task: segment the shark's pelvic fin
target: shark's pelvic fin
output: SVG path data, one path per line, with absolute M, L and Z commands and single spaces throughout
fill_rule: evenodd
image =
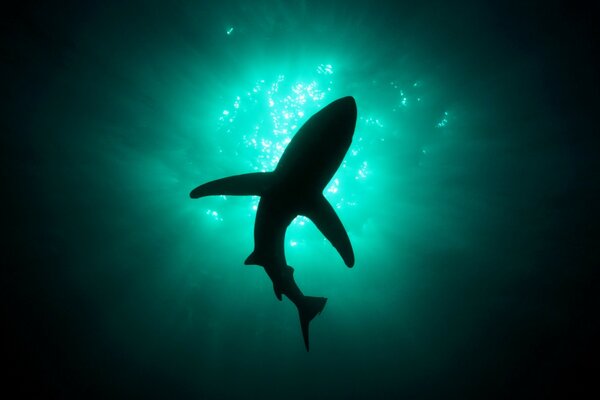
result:
M 276 296 L 276 298 L 280 301 L 282 301 L 282 292 L 274 283 L 273 285 L 274 292 Z
M 344 261 L 346 265 L 350 268 L 354 266 L 355 260 L 353 249 L 347 233 L 341 221 L 330 203 L 322 195 L 317 197 L 312 201 L 307 209 L 303 210 L 304 215 L 313 221 L 317 227 L 332 244 Z
M 259 262 L 255 253 L 256 252 L 252 252 L 247 258 L 244 262 L 245 265 L 259 265 Z
M 273 172 L 258 172 L 232 176 L 212 181 L 199 186 L 190 192 L 190 198 L 197 198 L 214 195 L 240 195 L 238 196 L 249 195 L 260 196 L 272 185 L 273 179 Z

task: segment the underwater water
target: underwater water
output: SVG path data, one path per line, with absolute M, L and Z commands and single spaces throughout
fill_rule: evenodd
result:
M 598 127 L 591 117 L 597 110 L 598 79 L 591 58 L 598 46 L 587 37 L 593 18 L 558 2 L 515 6 L 438 2 L 258 1 L 75 4 L 21 8 L 3 23 L 4 114 L 3 123 L 3 204 L 7 217 L 4 259 L 10 378 L 21 393 L 37 391 L 56 398 L 342 399 L 543 397 L 562 387 L 583 391 L 593 380 L 585 364 L 593 359 L 589 347 L 597 333 L 594 290 L 598 251 L 594 248 Z M 300 287 L 308 295 L 328 297 L 327 307 L 311 324 L 311 352 L 304 349 L 296 309 L 287 299 L 279 302 L 263 269 L 242 264 L 253 248 L 253 229 L 258 197 L 220 196 L 191 200 L 188 192 L 201 183 L 230 175 L 273 170 L 286 145 L 309 117 L 331 101 L 350 94 L 357 100 L 358 120 L 352 144 L 340 168 L 324 192 L 347 228 L 357 261 L 350 270 L 310 220 L 298 216 L 286 231 L 285 252 Z

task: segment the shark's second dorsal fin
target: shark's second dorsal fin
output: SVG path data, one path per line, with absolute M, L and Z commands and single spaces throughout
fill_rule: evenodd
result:
M 190 198 L 197 198 L 214 195 L 236 195 L 240 196 L 247 195 L 260 196 L 272 186 L 273 182 L 273 172 L 258 172 L 232 176 L 212 181 L 199 186 L 190 192 Z

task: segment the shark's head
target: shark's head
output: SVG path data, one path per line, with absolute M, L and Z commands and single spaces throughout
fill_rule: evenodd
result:
M 337 115 L 340 119 L 344 119 L 352 123 L 352 130 L 356 122 L 357 114 L 357 108 L 355 99 L 351 96 L 347 96 L 336 100 L 331 103 L 320 111 L 329 110 L 328 112 L 332 114 Z
M 328 139 L 337 143 L 342 142 L 351 141 L 355 128 L 357 117 L 357 108 L 355 100 L 352 96 L 347 96 L 336 100 L 325 107 L 312 117 L 321 120 L 323 130 L 329 133 L 324 139 Z
M 353 97 L 347 96 L 336 100 L 324 107 L 306 121 L 287 147 L 276 169 L 280 174 L 296 182 L 301 186 L 311 191 L 322 191 L 337 170 L 350 146 L 354 132 L 357 118 L 357 106 Z

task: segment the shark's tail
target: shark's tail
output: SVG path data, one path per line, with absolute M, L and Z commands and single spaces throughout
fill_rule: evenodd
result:
M 305 296 L 298 308 L 300 320 L 301 327 L 304 340 L 307 351 L 309 351 L 309 324 L 314 317 L 322 312 L 327 302 L 327 298 L 319 297 Z

